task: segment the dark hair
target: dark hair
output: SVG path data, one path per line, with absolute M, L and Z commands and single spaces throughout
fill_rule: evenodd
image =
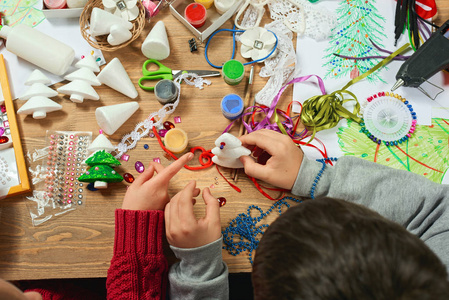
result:
M 323 198 L 307 201 L 289 209 L 273 222 L 262 237 L 255 256 L 252 277 L 255 299 L 271 299 L 332 300 L 343 299 L 404 300 L 449 299 L 449 285 L 446 268 L 435 254 L 418 238 L 399 225 L 386 219 L 377 213 L 363 206 L 336 199 Z

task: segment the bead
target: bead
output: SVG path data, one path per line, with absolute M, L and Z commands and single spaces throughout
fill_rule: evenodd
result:
M 220 205 L 220 207 L 224 206 L 226 203 L 226 198 L 222 197 L 221 197 L 217 198 L 217 199 Z
M 121 160 L 126 161 L 130 160 L 129 159 L 129 155 L 125 154 L 124 154 L 121 156 Z
M 125 181 L 129 183 L 133 183 L 134 181 L 135 180 L 133 175 L 129 173 L 125 173 L 124 175 L 123 173 L 123 177 Z
M 144 172 L 145 168 L 142 162 L 140 161 L 136 161 L 135 164 L 135 168 L 137 172 L 142 173 Z
M 164 137 L 165 137 L 165 133 L 166 134 L 168 130 L 164 129 L 160 129 L 158 132 L 159 136 Z
M 172 123 L 168 121 L 165 121 L 163 124 L 164 127 L 167 131 L 173 128 L 175 128 L 175 125 Z
M 0 136 L 0 144 L 3 144 L 8 142 L 9 140 L 10 139 L 6 136 Z
M 179 116 L 175 116 L 174 119 L 175 124 L 180 123 L 181 123 L 181 117 Z
M 144 149 L 148 150 L 149 149 L 149 145 L 147 144 L 145 144 L 143 145 Z

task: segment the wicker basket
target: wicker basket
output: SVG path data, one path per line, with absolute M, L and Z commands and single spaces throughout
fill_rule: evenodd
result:
M 139 7 L 139 14 L 137 18 L 130 22 L 133 24 L 133 28 L 131 30 L 132 35 L 131 39 L 124 43 L 119 45 L 114 46 L 110 45 L 107 41 L 107 35 L 104 35 L 95 37 L 91 36 L 90 31 L 90 23 L 89 23 L 91 14 L 94 7 L 103 8 L 102 0 L 89 0 L 86 4 L 81 14 L 80 19 L 80 27 L 81 33 L 84 39 L 93 47 L 100 50 L 105 51 L 114 51 L 118 49 L 122 48 L 126 46 L 139 37 L 145 25 L 145 9 L 139 0 L 136 5 Z

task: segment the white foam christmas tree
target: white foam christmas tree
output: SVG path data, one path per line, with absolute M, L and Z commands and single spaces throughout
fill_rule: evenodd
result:
M 47 113 L 63 109 L 61 105 L 48 98 L 53 97 L 58 95 L 59 93 L 45 85 L 52 82 L 39 70 L 34 70 L 31 74 L 25 83 L 25 85 L 29 85 L 30 87 L 23 95 L 18 98 L 21 100 L 29 100 L 16 112 L 19 114 L 32 114 L 34 119 L 40 119 L 45 118 Z
M 216 147 L 210 151 L 215 155 L 212 159 L 213 162 L 218 165 L 229 168 L 243 168 L 243 165 L 239 159 L 241 156 L 250 155 L 251 151 L 247 148 L 243 147 L 241 141 L 236 137 L 228 133 L 223 133 L 215 142 Z
M 82 103 L 86 99 L 95 100 L 99 100 L 100 98 L 96 91 L 92 86 L 98 86 L 102 83 L 99 81 L 94 73 L 99 71 L 98 65 L 92 55 L 87 55 L 82 59 L 74 65 L 79 69 L 65 76 L 65 79 L 70 80 L 71 82 L 57 89 L 58 92 L 65 94 L 70 95 L 70 100 L 76 103 Z

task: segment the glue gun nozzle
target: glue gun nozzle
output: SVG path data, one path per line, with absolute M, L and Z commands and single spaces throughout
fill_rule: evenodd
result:
M 404 85 L 404 80 L 402 79 L 398 79 L 396 83 L 395 83 L 391 89 L 391 91 L 394 91 L 401 86 Z

